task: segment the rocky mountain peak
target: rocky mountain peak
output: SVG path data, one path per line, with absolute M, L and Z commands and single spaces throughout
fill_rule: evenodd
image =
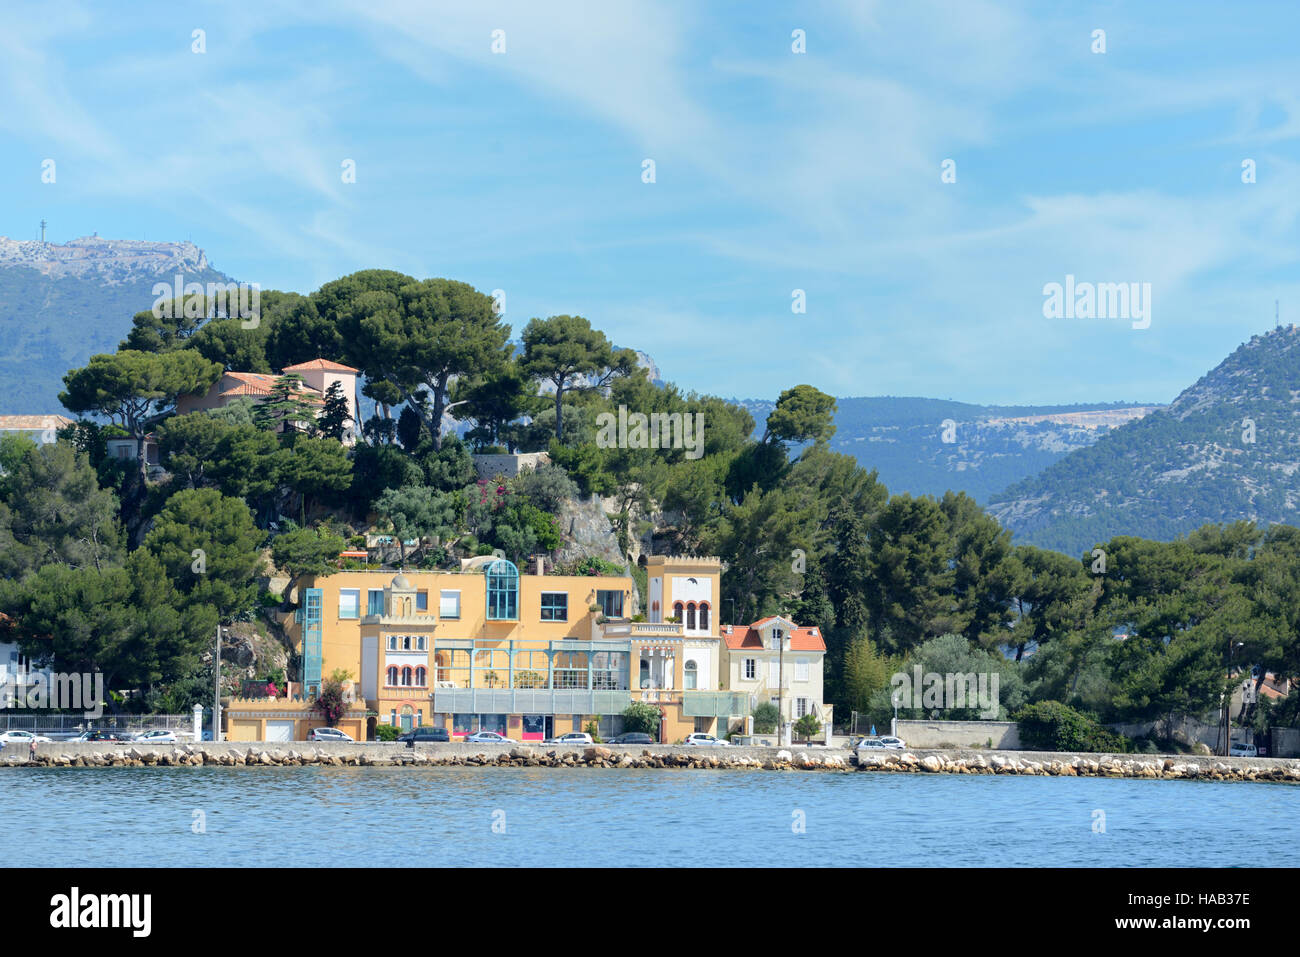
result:
M 108 284 L 122 283 L 143 277 L 204 271 L 210 268 L 205 252 L 192 242 L 164 242 L 106 239 L 96 235 L 71 240 L 63 244 L 33 240 L 16 240 L 0 236 L 0 267 L 27 267 L 53 279 L 66 277 L 93 278 Z

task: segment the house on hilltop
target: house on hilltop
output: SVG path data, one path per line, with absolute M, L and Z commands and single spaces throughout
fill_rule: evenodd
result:
M 310 361 L 286 367 L 281 374 L 297 374 L 303 382 L 298 398 L 316 409 L 317 416 L 323 408 L 327 392 L 334 383 L 338 382 L 348 403 L 350 421 L 343 434 L 343 444 L 350 446 L 355 443 L 359 416 L 357 385 L 359 370 L 333 361 L 319 358 Z M 226 371 L 203 395 L 181 395 L 176 402 L 176 414 L 181 415 L 197 411 L 208 411 L 226 407 L 234 400 L 248 397 L 258 404 L 272 396 L 277 375 L 231 371 Z M 132 461 L 136 456 L 135 440 L 124 436 L 107 438 L 106 444 L 109 457 Z M 156 437 L 151 432 L 145 439 L 145 456 L 154 477 L 162 473 Z
M 281 374 L 295 374 L 301 377 L 303 386 L 301 398 L 318 408 L 323 407 L 326 394 L 332 385 L 338 382 L 348 403 L 351 423 L 344 437 L 344 444 L 353 445 L 360 416 L 357 395 L 358 369 L 318 357 L 313 360 L 285 367 Z M 239 398 L 249 397 L 256 401 L 262 401 L 271 395 L 277 376 L 244 372 L 226 371 L 203 396 L 181 396 L 177 403 L 177 414 L 222 408 Z

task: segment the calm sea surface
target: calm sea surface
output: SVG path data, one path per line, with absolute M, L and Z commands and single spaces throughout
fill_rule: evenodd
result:
M 836 866 L 1178 866 L 1295 865 L 1295 839 L 1300 836 L 1300 787 L 1286 785 L 1034 777 L 574 769 L 172 768 L 6 770 L 0 773 L 0 790 L 10 821 L 21 825 L 23 838 L 8 845 L 14 866 L 457 866 L 825 865 Z

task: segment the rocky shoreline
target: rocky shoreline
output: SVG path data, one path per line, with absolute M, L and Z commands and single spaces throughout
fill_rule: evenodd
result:
M 398 745 L 297 745 L 270 746 L 266 743 L 223 743 L 218 745 L 145 747 L 80 744 L 42 745 L 34 757 L 22 754 L 0 755 L 0 767 L 257 767 L 280 766 L 356 767 L 414 767 L 453 766 L 629 768 L 980 774 L 993 774 L 1300 783 L 1300 760 L 1227 758 L 1203 756 L 913 750 L 857 754 L 826 749 L 729 748 L 715 749 L 674 747 L 630 748 L 595 746 L 579 750 L 522 746 L 477 748 L 460 744 L 423 746 L 414 750 Z

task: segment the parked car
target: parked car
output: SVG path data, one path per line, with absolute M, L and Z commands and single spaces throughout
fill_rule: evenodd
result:
M 85 732 L 75 740 L 81 740 L 93 742 L 128 742 L 133 741 L 135 736 L 131 732 L 111 729 L 95 729 Z
M 308 741 L 354 742 L 354 739 L 349 735 L 336 728 L 325 727 L 327 728 L 316 728 L 311 730 L 308 737 Z
M 422 727 L 401 734 L 396 740 L 406 744 L 408 748 L 413 748 L 416 743 L 450 742 L 450 736 L 446 728 Z
M 856 750 L 870 750 L 885 749 L 888 747 L 880 737 L 876 737 L 866 736 L 861 739 L 856 746 Z
M 1229 756 L 1255 757 L 1259 754 L 1255 745 L 1237 742 L 1230 745 Z
M 589 734 L 582 732 L 571 732 L 559 736 L 545 739 L 543 744 L 572 745 L 581 745 L 590 746 L 594 744 L 593 738 Z
M 9 730 L 0 735 L 0 740 L 10 744 L 28 744 L 34 741 L 37 743 L 53 743 L 51 738 L 41 735 L 37 735 L 27 731 L 21 730 Z
M 730 746 L 730 742 L 706 733 L 694 733 L 687 736 L 683 741 L 683 745 L 690 746 Z
M 636 732 L 626 732 L 615 737 L 611 740 L 611 744 L 633 745 L 642 744 L 652 744 L 656 743 L 652 736 L 646 733 Z
M 486 743 L 509 744 L 517 744 L 518 742 L 491 731 L 480 731 L 466 736 L 464 740 L 468 743 Z
M 880 736 L 880 740 L 886 749 L 905 749 L 906 745 L 900 738 L 893 736 Z
M 135 735 L 133 740 L 137 742 L 154 744 L 177 743 L 178 741 L 177 735 L 173 731 L 167 730 L 156 729 L 141 732 Z

